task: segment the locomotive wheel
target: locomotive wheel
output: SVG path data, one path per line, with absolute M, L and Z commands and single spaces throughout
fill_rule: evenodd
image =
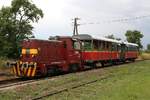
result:
M 70 72 L 74 72 L 78 71 L 79 67 L 79 65 L 77 64 L 71 64 L 69 70 Z
M 117 61 L 112 61 L 111 64 L 113 65 L 117 65 Z
M 48 74 L 49 76 L 53 76 L 58 74 L 58 70 L 56 65 L 55 67 L 52 67 L 48 69 Z
M 47 68 L 45 66 L 42 71 L 43 76 L 47 76 L 48 74 Z
M 105 66 L 104 62 L 101 62 L 101 66 L 104 67 Z
M 92 64 L 93 68 L 97 68 L 96 62 L 95 62 Z
M 135 62 L 135 59 L 131 59 L 132 62 Z

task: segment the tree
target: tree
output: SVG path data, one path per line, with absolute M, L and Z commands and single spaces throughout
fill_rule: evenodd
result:
M 33 35 L 32 31 L 33 29 L 32 23 L 37 22 L 41 18 L 43 18 L 43 13 L 41 9 L 37 8 L 35 4 L 33 4 L 31 0 L 13 0 L 10 7 L 2 7 L 2 9 L 0 11 L 0 45 L 1 47 L 0 56 L 15 57 L 19 56 L 18 55 L 18 51 L 20 47 L 20 44 L 22 40 L 27 39 L 34 36 Z
M 144 35 L 139 31 L 135 30 L 134 31 L 128 30 L 125 34 L 126 38 L 128 42 L 135 43 L 139 45 L 139 48 L 143 48 L 142 44 L 141 43 L 141 37 L 142 39 Z
M 120 38 L 116 38 L 112 33 L 111 35 L 105 36 L 106 38 L 113 39 L 120 41 L 121 39 Z
M 147 51 L 150 51 L 150 44 L 148 44 L 147 47 Z

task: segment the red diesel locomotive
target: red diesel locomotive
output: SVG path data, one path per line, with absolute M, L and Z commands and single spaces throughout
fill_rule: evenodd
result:
M 51 74 L 57 71 L 70 72 L 72 72 L 89 68 L 96 67 L 100 62 L 104 67 L 104 64 L 109 63 L 124 62 L 128 60 L 133 61 L 137 58 L 138 54 L 138 45 L 136 44 L 124 42 L 119 41 L 110 39 L 102 38 L 97 39 L 85 34 L 86 35 L 79 35 L 71 37 L 67 36 L 56 36 L 55 39 L 45 40 L 31 39 L 23 41 L 21 55 L 19 61 L 16 62 L 11 64 L 12 66 L 12 70 L 15 75 L 21 77 L 27 77 L 44 76 L 48 74 Z

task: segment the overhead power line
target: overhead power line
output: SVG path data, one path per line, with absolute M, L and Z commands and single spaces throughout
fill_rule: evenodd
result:
M 80 23 L 79 25 L 78 20 L 80 20 L 80 18 L 77 18 L 77 17 L 72 20 L 74 20 L 73 23 L 74 28 L 73 29 L 73 35 L 78 35 L 79 34 L 78 31 L 78 26 L 81 25 L 88 25 L 101 24 L 109 23 L 113 23 L 120 22 L 118 23 L 123 22 L 127 22 L 131 21 L 136 20 L 147 18 L 149 18 L 150 16 L 150 15 L 146 15 L 142 16 L 139 16 L 127 18 L 123 18 L 110 20 L 97 22 L 92 22 Z
M 110 20 L 104 21 L 94 22 L 90 22 L 86 23 L 88 22 L 79 24 L 82 25 L 87 25 L 92 24 L 90 25 L 95 24 L 101 24 L 110 23 L 123 22 L 127 22 L 131 21 L 138 20 L 146 18 L 149 18 L 150 16 L 150 15 L 146 15 L 144 16 L 139 16 L 128 18 L 123 18 Z

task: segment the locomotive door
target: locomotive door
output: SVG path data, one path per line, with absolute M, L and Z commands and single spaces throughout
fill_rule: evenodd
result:
M 125 60 L 125 58 L 126 46 L 125 44 L 121 44 L 121 48 L 120 57 L 121 60 Z
M 81 44 L 80 40 L 74 39 L 73 42 L 73 56 L 75 57 L 73 57 L 75 61 L 79 63 L 80 65 L 81 61 Z

